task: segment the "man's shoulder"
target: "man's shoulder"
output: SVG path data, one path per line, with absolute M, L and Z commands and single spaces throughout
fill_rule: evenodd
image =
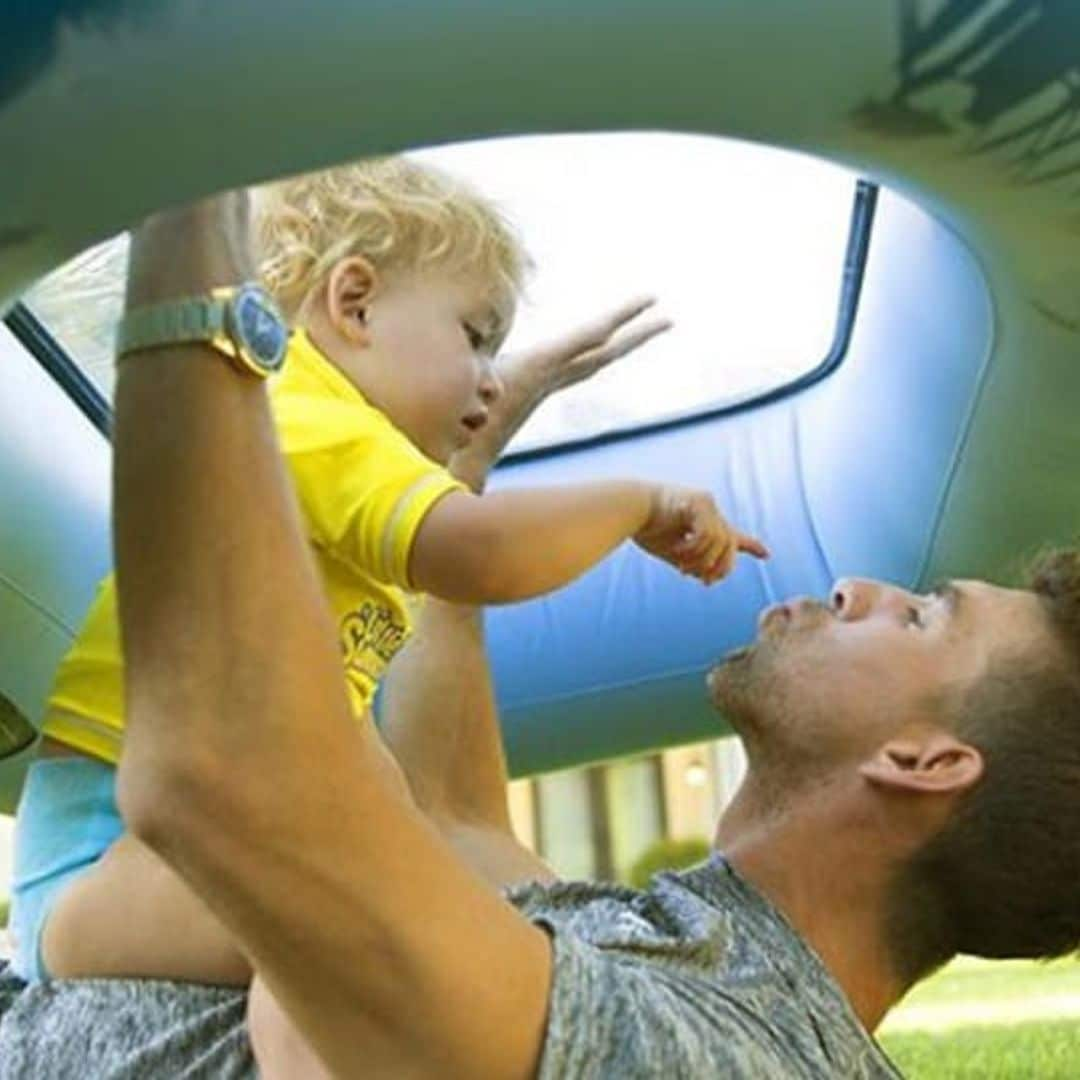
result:
M 718 855 L 689 871 L 658 874 L 646 889 L 635 889 L 612 883 L 572 882 L 528 885 L 510 892 L 509 898 L 526 916 L 554 930 L 564 930 L 595 947 L 615 952 L 626 950 L 633 956 L 698 969 L 711 977 L 742 972 L 772 971 L 775 965 L 762 966 L 761 962 L 790 950 L 797 936 L 762 898 L 741 885 L 722 856 Z
M 544 1075 L 649 1075 L 694 1076 L 718 1071 L 731 1076 L 833 1076 L 838 1059 L 850 1067 L 845 1075 L 871 1077 L 894 1075 L 883 1056 L 858 1024 L 830 976 L 785 921 L 718 856 L 688 873 L 660 875 L 644 892 L 619 886 L 570 883 L 521 889 L 510 895 L 521 911 L 552 934 L 555 964 Z M 606 1069 L 590 1072 L 585 1062 L 607 1060 Z M 591 1018 L 585 1039 L 579 1029 L 581 1015 Z

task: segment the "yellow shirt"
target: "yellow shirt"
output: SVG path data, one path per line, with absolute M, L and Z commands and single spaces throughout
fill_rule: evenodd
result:
M 357 714 L 368 708 L 386 666 L 411 633 L 408 569 L 412 543 L 427 512 L 445 494 L 464 487 L 444 469 L 426 457 L 317 350 L 302 330 L 292 336 L 285 368 L 271 383 L 271 400 L 281 446 L 292 476 L 308 533 L 337 622 L 347 686 Z M 44 734 L 114 764 L 119 758 L 124 711 L 123 676 L 114 577 L 110 574 L 101 584 L 76 640 L 58 670 L 43 726 Z M 267 648 L 273 648 L 273 627 L 267 627 Z

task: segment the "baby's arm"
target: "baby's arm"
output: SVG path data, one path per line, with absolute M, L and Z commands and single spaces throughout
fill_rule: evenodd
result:
M 529 598 L 561 587 L 588 570 L 622 542 L 632 538 L 652 554 L 709 584 L 729 571 L 738 550 L 765 555 L 760 543 L 728 527 L 708 493 L 677 487 L 628 481 L 499 492 L 482 496 L 453 492 L 434 506 L 417 531 L 409 561 L 413 587 L 451 601 L 470 603 L 505 603 Z

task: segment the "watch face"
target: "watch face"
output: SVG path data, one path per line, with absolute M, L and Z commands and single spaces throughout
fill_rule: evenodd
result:
M 283 365 L 288 341 L 288 329 L 269 296 L 258 286 L 244 286 L 235 296 L 233 302 L 234 331 L 253 361 L 260 367 L 270 372 L 277 371 Z

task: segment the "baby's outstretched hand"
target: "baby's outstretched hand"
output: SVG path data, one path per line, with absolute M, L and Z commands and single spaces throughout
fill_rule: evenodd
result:
M 712 496 L 708 492 L 671 485 L 659 485 L 654 489 L 650 519 L 634 537 L 634 541 L 647 552 L 667 562 L 682 572 L 696 577 L 705 584 L 712 584 L 732 572 L 738 552 L 745 552 L 759 558 L 767 558 L 769 553 L 760 540 L 743 533 L 731 526 L 720 513 Z

